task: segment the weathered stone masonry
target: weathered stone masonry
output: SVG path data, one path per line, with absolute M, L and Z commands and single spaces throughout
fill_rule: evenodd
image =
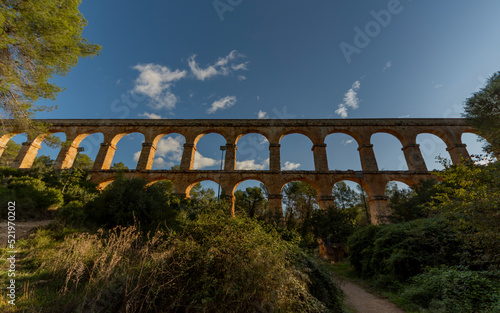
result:
M 334 184 L 345 179 L 360 183 L 367 193 L 373 223 L 380 223 L 388 213 L 386 197 L 384 191 L 386 184 L 390 181 L 395 180 L 411 185 L 430 176 L 416 140 L 417 135 L 423 133 L 433 134 L 444 140 L 453 163 L 457 163 L 470 156 L 461 140 L 463 132 L 474 133 L 474 129 L 462 119 L 387 119 L 307 120 L 94 120 L 38 120 L 51 124 L 49 128 L 50 133 L 66 133 L 66 143 L 61 149 L 55 163 L 55 169 L 66 169 L 71 167 L 77 154 L 77 149 L 84 138 L 93 133 L 103 133 L 104 138 L 94 163 L 91 179 L 104 187 L 115 179 L 117 172 L 110 169 L 118 141 L 128 134 L 136 132 L 143 134 L 145 138 L 136 170 L 127 170 L 124 177 L 139 177 L 152 182 L 167 179 L 174 183 L 176 193 L 187 196 L 194 185 L 200 181 L 209 180 L 219 182 L 226 195 L 228 201 L 234 204 L 234 192 L 238 184 L 245 180 L 253 179 L 264 183 L 269 191 L 269 205 L 277 214 L 281 213 L 282 187 L 292 181 L 307 181 L 317 190 L 319 206 L 326 207 L 333 204 L 332 189 Z M 358 179 L 355 171 L 329 171 L 328 166 L 325 138 L 332 133 L 343 133 L 351 136 L 357 141 L 362 169 L 362 179 Z M 280 139 L 291 133 L 298 133 L 307 136 L 313 143 L 312 149 L 315 167 L 315 171 L 281 171 L 280 150 Z M 237 145 L 240 138 L 247 133 L 257 133 L 263 135 L 269 142 L 269 153 L 270 161 L 269 170 L 254 171 L 235 170 Z M 371 142 L 371 135 L 381 132 L 392 134 L 401 142 L 409 171 L 379 171 Z M 196 147 L 197 142 L 205 135 L 211 133 L 218 133 L 226 139 L 226 152 L 224 169 L 221 173 L 217 170 L 193 170 Z M 185 137 L 184 149 L 179 170 L 151 170 L 157 143 L 163 136 L 177 132 Z M 41 144 L 46 134 L 42 134 L 23 143 L 21 150 L 14 162 L 14 168 L 31 168 Z M 0 157 L 8 141 L 19 132 L 13 130 L 0 138 Z

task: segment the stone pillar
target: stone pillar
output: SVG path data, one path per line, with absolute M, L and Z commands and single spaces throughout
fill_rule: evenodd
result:
M 408 144 L 402 148 L 407 164 L 409 171 L 414 171 L 427 172 L 428 170 L 419 148 L 419 144 Z
M 230 216 L 234 217 L 235 215 L 235 196 L 233 195 L 224 195 L 224 200 L 230 204 L 230 208 L 229 210 Z
M 268 194 L 268 207 L 271 213 L 271 217 L 273 221 L 274 220 L 280 223 L 283 219 L 282 205 L 282 201 L 283 197 L 282 194 Z
M 357 148 L 360 154 L 360 159 L 363 171 L 378 171 L 378 166 L 375 157 L 372 144 L 364 144 Z
M 320 171 L 328 171 L 328 162 L 326 150 L 326 144 L 314 144 L 311 150 L 313 151 L 315 168 L 315 171 L 319 172 Z
M 23 142 L 19 153 L 13 162 L 12 167 L 22 169 L 31 167 L 37 155 L 39 149 L 41 148 L 39 140 L 31 140 L 33 141 Z
M 94 162 L 93 169 L 94 170 L 103 170 L 110 169 L 114 154 L 116 150 L 116 146 L 111 144 L 112 143 L 101 143 L 101 146 Z
M 185 143 L 183 146 L 183 152 L 181 160 L 180 169 L 185 171 L 193 169 L 195 153 L 196 151 L 196 147 L 194 143 Z
M 335 207 L 335 197 L 333 196 L 320 196 L 318 200 L 319 200 L 318 203 L 321 209 L 326 209 L 330 207 Z
M 460 164 L 464 158 L 466 160 L 471 158 L 466 148 L 466 144 L 453 144 L 449 146 L 446 149 L 449 153 L 453 164 Z
M 136 170 L 151 170 L 153 165 L 153 162 L 156 150 L 156 145 L 152 144 L 154 143 L 144 142 L 146 143 L 142 143 L 142 148 L 141 152 L 136 168 Z
M 370 218 L 373 225 L 385 224 L 389 223 L 388 217 L 390 216 L 390 211 L 388 197 L 384 195 L 375 195 L 368 198 L 368 202 L 370 210 Z
M 0 145 L 0 157 L 2 156 L 4 151 L 6 150 L 7 146 L 8 145 Z
M 270 143 L 269 146 L 270 155 L 269 158 L 269 170 L 272 171 L 281 171 L 280 149 L 280 144 L 276 144 Z
M 224 168 L 225 171 L 234 171 L 236 166 L 236 156 L 237 146 L 234 144 L 226 144 Z
M 0 138 L 0 158 L 3 154 L 3 153 L 7 147 L 7 145 L 13 135 L 8 134 L 1 137 Z
M 54 169 L 68 169 L 72 167 L 78 153 L 78 146 L 72 143 L 69 145 L 64 144 L 61 149 L 58 155 L 54 164 Z

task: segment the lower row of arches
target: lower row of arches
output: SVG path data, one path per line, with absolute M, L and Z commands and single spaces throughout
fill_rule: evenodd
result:
M 231 198 L 234 202 L 234 214 L 246 214 L 251 217 L 266 217 L 272 214 L 276 214 L 276 208 L 272 208 L 272 204 L 280 203 L 280 210 L 283 218 L 301 220 L 307 212 L 332 205 L 344 209 L 356 208 L 366 213 L 368 220 L 374 212 L 369 203 L 371 198 L 360 184 L 354 181 L 344 180 L 335 183 L 331 191 L 329 201 L 323 201 L 324 195 L 320 197 L 316 186 L 305 181 L 292 181 L 282 186 L 280 196 L 277 200 L 276 195 L 271 195 L 266 185 L 257 180 L 246 180 L 237 184 L 232 191 L 224 190 L 217 182 L 210 180 L 204 180 L 189 185 L 185 192 L 185 196 L 195 199 L 213 201 Z M 385 186 L 385 196 L 390 197 L 395 191 L 410 190 L 409 185 L 399 181 L 389 181 Z M 163 184 L 168 187 L 168 192 L 175 193 L 176 189 L 173 182 L 169 180 L 159 180 L 149 184 Z M 111 188 L 113 181 L 103 182 L 102 187 Z

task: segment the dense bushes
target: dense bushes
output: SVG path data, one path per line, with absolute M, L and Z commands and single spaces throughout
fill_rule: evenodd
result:
M 300 251 L 297 246 L 282 240 L 277 232 L 265 229 L 256 221 L 243 217 L 230 218 L 225 210 L 206 210 L 192 218 L 180 217 L 183 227 L 176 232 L 159 231 L 146 237 L 133 226 L 127 228 L 119 227 L 109 232 L 101 231 L 95 234 L 81 233 L 68 237 L 57 245 L 44 250 L 43 256 L 39 249 L 31 250 L 32 258 L 43 258 L 43 264 L 36 273 L 40 277 L 51 277 L 52 283 L 33 290 L 29 299 L 16 305 L 20 310 L 37 308 L 41 312 L 189 312 L 341 312 L 341 291 L 333 282 L 331 276 L 315 262 Z
M 364 277 L 371 277 L 378 274 L 391 275 L 402 281 L 422 272 L 426 266 L 438 266 L 442 264 L 455 265 L 460 264 L 464 249 L 462 241 L 446 219 L 438 217 L 437 218 L 417 220 L 405 223 L 382 226 L 369 226 L 359 230 L 349 239 L 350 262 L 356 270 Z
M 0 201 L 5 204 L 9 201 L 15 201 L 16 205 L 16 219 L 19 220 L 31 218 L 38 218 L 50 216 L 48 209 L 55 209 L 63 204 L 63 196 L 60 190 L 53 188 L 47 187 L 45 183 L 39 179 L 28 177 L 14 177 L 10 179 L 9 184 L 5 187 L 0 185 Z M 7 219 L 7 211 L 2 209 L 2 218 Z
M 118 225 L 125 226 L 132 225 L 137 222 L 142 227 L 149 228 L 153 228 L 157 227 L 159 223 L 167 223 L 167 226 L 173 227 L 176 215 L 180 212 L 181 199 L 169 193 L 168 186 L 161 184 L 154 184 L 148 186 L 146 181 L 139 179 L 118 179 L 104 190 L 100 195 L 85 205 L 84 211 L 87 216 L 86 219 L 89 224 L 100 227 L 112 228 Z
M 486 312 L 500 312 L 500 271 L 471 271 L 463 267 L 442 267 L 440 268 L 432 268 L 425 272 L 412 278 L 411 284 L 402 291 L 401 297 L 410 302 L 416 304 L 415 310 L 428 310 L 432 312 L 448 312 L 452 313 L 459 312 L 465 313 Z

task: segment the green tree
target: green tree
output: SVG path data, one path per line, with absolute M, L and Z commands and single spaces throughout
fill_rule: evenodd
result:
M 73 168 L 84 169 L 88 170 L 91 169 L 94 162 L 87 154 L 83 154 L 79 153 L 76 158 L 73 164 Z
M 497 72 L 488 79 L 486 86 L 479 91 L 474 93 L 472 96 L 465 101 L 465 111 L 464 115 L 472 124 L 483 138 L 487 140 L 485 147 L 485 151 L 493 153 L 497 158 L 500 158 L 500 72 Z
M 317 192 L 311 185 L 306 182 L 298 181 L 288 183 L 283 189 L 284 202 L 286 210 L 285 217 L 287 224 L 291 227 L 295 226 L 295 224 L 299 224 L 304 230 L 308 227 L 305 224 L 309 223 L 313 210 L 318 208 L 317 197 Z
M 117 163 L 113 163 L 113 166 L 112 164 L 111 169 L 118 170 L 126 170 L 130 169 L 122 162 L 119 162 Z
M 266 198 L 261 188 L 257 187 L 249 187 L 244 191 L 238 189 L 235 193 L 236 202 L 235 200 L 235 210 L 238 212 L 245 212 L 250 218 L 263 216 L 265 214 L 266 204 L 267 203 Z
M 35 106 L 34 102 L 40 99 L 55 99 L 55 95 L 63 89 L 50 82 L 54 75 L 66 75 L 77 63 L 79 58 L 97 55 L 101 47 L 90 43 L 80 35 L 87 22 L 77 8 L 82 0 L 33 0 L 29 1 L 17 0 L 2 0 L 0 4 L 0 99 L 3 118 L 13 118 L 18 127 L 30 134 L 38 133 L 41 128 L 30 121 L 36 111 L 50 110 L 52 107 Z
M 0 159 L 0 167 L 6 167 L 11 166 L 12 163 L 15 159 L 19 152 L 22 146 L 10 140 L 7 144 L 6 146 L 7 146 Z
M 339 182 L 334 185 L 332 192 L 332 194 L 335 198 L 335 205 L 340 208 L 344 209 L 355 206 L 360 203 L 360 198 L 357 192 L 353 190 L 344 182 Z

